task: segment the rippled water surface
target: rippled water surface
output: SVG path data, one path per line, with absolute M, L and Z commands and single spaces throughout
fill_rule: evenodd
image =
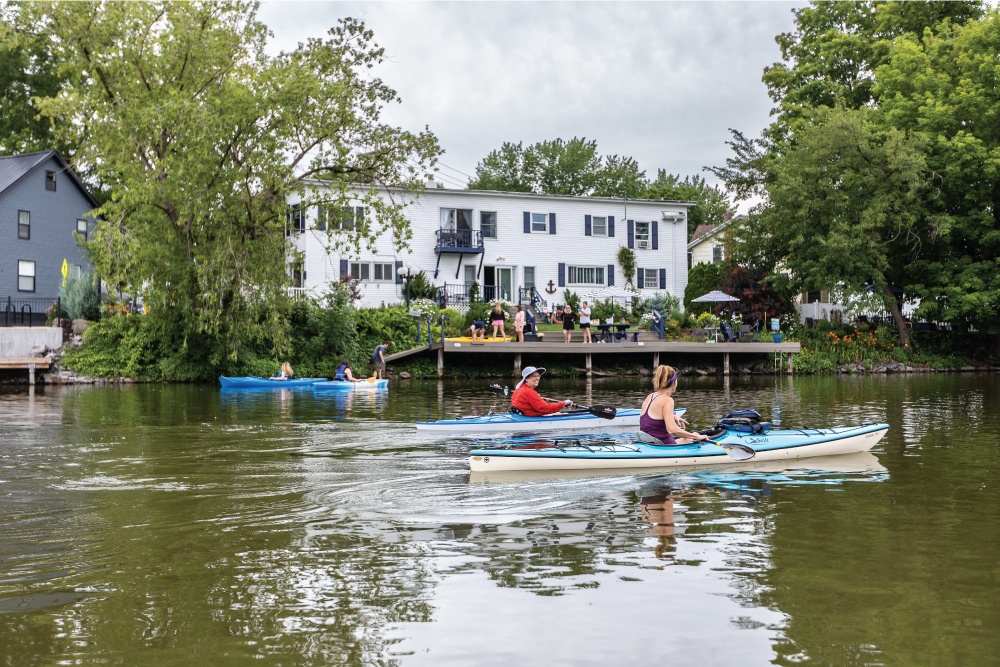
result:
M 483 479 L 470 475 L 463 455 L 470 443 L 418 436 L 413 421 L 481 412 L 492 403 L 484 382 L 401 381 L 382 394 L 317 396 L 311 390 L 222 392 L 207 386 L 49 387 L 0 395 L 0 665 L 461 665 L 641 664 L 714 665 L 1000 665 L 1000 376 L 963 374 L 925 377 L 688 380 L 676 398 L 695 426 L 707 427 L 732 408 L 754 408 L 785 426 L 831 426 L 885 420 L 892 428 L 872 453 L 729 469 L 606 475 L 538 474 Z M 545 382 L 546 393 L 583 402 L 636 406 L 646 393 L 639 379 Z

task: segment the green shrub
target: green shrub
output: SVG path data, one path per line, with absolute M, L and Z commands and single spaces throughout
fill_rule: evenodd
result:
M 835 358 L 830 354 L 822 352 L 804 350 L 794 356 L 793 365 L 794 371 L 806 374 L 828 374 L 837 372 L 837 366 Z
M 488 322 L 490 312 L 492 308 L 488 303 L 482 302 L 471 303 L 465 317 L 463 330 L 471 327 L 474 321 L 479 321 Z
M 94 283 L 93 278 L 89 273 L 78 279 L 67 278 L 65 285 L 60 290 L 61 306 L 67 317 L 72 320 L 77 319 L 82 319 L 94 322 L 100 318 L 100 296 Z

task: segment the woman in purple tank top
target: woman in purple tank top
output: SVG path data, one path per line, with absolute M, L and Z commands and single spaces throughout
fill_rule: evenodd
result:
M 684 431 L 682 426 L 688 424 L 684 420 L 674 416 L 674 402 L 672 396 L 677 388 L 677 374 L 675 369 L 669 366 L 658 366 L 655 371 L 653 382 L 655 391 L 646 398 L 642 406 L 640 418 L 640 431 L 666 445 L 688 444 L 697 441 L 708 440 L 705 435 Z

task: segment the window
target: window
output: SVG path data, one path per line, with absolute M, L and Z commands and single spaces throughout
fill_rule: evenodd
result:
M 496 225 L 497 215 L 495 212 L 481 212 L 481 230 L 483 238 L 497 238 L 497 223 Z
M 56 172 L 52 171 L 46 171 L 45 189 L 48 191 L 56 191 Z
M 635 224 L 635 235 L 636 247 L 639 248 L 646 249 L 650 247 L 649 241 L 650 237 L 650 222 L 636 222 Z
M 524 287 L 529 290 L 535 286 L 535 267 L 524 267 Z
M 822 303 L 822 295 L 821 291 L 808 291 L 807 294 L 807 303 Z
M 354 207 L 346 206 L 339 209 L 332 207 L 321 207 L 321 211 L 325 211 L 325 213 L 321 213 L 322 227 L 319 229 L 325 229 L 328 223 L 331 230 L 352 230 L 364 220 L 364 207 Z
M 71 277 L 74 279 L 80 279 L 82 276 L 82 265 L 72 265 Z
M 350 262 L 350 275 L 352 279 L 366 281 L 370 280 L 370 264 L 366 262 Z
M 548 229 L 548 215 L 543 213 L 531 213 L 531 232 L 547 233 Z
M 76 223 L 76 231 L 79 236 L 81 236 L 83 241 L 88 241 L 88 225 L 86 219 L 78 219 Z
M 723 250 L 722 246 L 715 246 L 712 248 L 713 260 L 713 264 L 718 264 L 722 263 L 723 259 Z
M 595 217 L 592 218 L 592 235 L 597 236 L 607 236 L 607 221 L 606 217 Z
M 643 287 L 649 289 L 659 289 L 658 271 L 654 269 L 646 269 L 644 273 Z
M 472 210 L 454 209 L 440 209 L 440 228 L 443 230 L 472 230 Z
M 18 211 L 18 239 L 29 240 L 30 238 L 30 212 L 26 211 Z
M 392 263 L 383 263 L 379 262 L 374 264 L 374 280 L 379 281 L 394 281 L 395 278 L 394 273 L 394 268 Z
M 288 218 L 288 229 L 286 232 L 286 236 L 290 232 L 305 232 L 305 212 L 300 204 L 295 204 L 289 207 Z
M 18 260 L 18 291 L 27 292 L 35 292 L 35 261 Z
M 569 266 L 568 283 L 573 284 L 604 285 L 604 267 L 579 267 Z
M 292 273 L 293 286 L 296 288 L 301 288 L 303 280 L 303 273 L 300 268 L 293 268 Z
M 469 285 L 472 283 L 477 281 L 477 267 L 474 265 L 465 265 L 464 270 L 464 279 L 466 284 Z

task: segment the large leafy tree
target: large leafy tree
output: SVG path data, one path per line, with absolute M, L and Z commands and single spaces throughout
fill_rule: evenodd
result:
M 568 141 L 560 139 L 544 141 L 525 147 L 520 143 L 516 144 L 505 142 L 500 149 L 492 151 L 477 165 L 476 176 L 469 184 L 469 189 L 571 195 L 583 195 L 640 198 L 646 190 L 645 174 L 632 158 L 614 155 L 602 158 L 598 153 L 596 141 L 589 141 L 584 138 L 574 138 Z
M 922 36 L 906 36 L 894 44 L 889 61 L 877 70 L 877 91 L 882 99 L 880 110 L 886 124 L 912 132 L 925 140 L 928 167 L 941 175 L 940 185 L 925 202 L 926 213 L 949 222 L 948 233 L 926 237 L 922 251 L 913 268 L 913 290 L 922 298 L 921 311 L 928 318 L 962 324 L 994 337 L 994 354 L 1000 354 L 1000 87 L 1000 13 L 993 9 L 983 19 Z
M 37 3 L 21 5 L 15 19 L 15 33 L 45 41 L 68 81 L 59 94 L 35 101 L 45 117 L 69 121 L 55 126 L 60 137 L 79 146 L 75 162 L 88 166 L 110 187 L 110 198 L 99 211 L 105 220 L 87 247 L 96 268 L 109 283 L 143 295 L 155 311 L 173 313 L 171 326 L 186 335 L 200 333 L 215 337 L 230 356 L 235 356 L 242 341 L 260 338 L 287 340 L 282 317 L 288 280 L 287 200 L 302 197 L 302 206 L 342 206 L 360 199 L 371 213 L 348 230 L 330 229 L 331 245 L 348 254 L 388 233 L 401 248 L 411 236 L 402 209 L 405 198 L 379 197 L 382 185 L 397 191 L 417 190 L 441 150 L 430 131 L 413 134 L 380 122 L 383 105 L 399 101 L 392 90 L 368 72 L 383 56 L 363 23 L 348 18 L 329 32 L 329 39 L 311 39 L 292 51 L 270 56 L 265 49 L 269 31 L 256 18 L 256 4 L 243 2 Z M 322 179 L 327 188 L 307 188 L 307 179 Z
M 940 231 L 933 226 L 943 221 L 924 215 L 922 201 L 929 184 L 923 152 L 925 142 L 919 137 L 911 137 L 894 128 L 882 128 L 871 122 L 867 112 L 838 107 L 816 111 L 817 123 L 797 131 L 795 145 L 779 160 L 771 161 L 766 187 L 769 205 L 761 211 L 757 220 L 758 232 L 770 238 L 783 264 L 802 287 L 809 290 L 830 289 L 842 284 L 860 289 L 867 283 L 874 285 L 895 321 L 902 344 L 909 344 L 909 332 L 891 288 L 904 274 L 908 263 L 920 248 L 921 239 Z

